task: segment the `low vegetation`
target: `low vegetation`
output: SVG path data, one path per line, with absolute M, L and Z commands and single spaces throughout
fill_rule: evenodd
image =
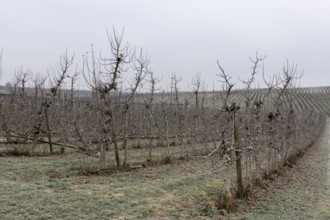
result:
M 2 207 L 0 213 L 1 217 L 7 219 L 24 218 L 43 219 L 89 219 L 93 218 L 102 219 L 131 219 L 162 218 L 166 219 L 177 218 L 203 219 L 203 216 L 211 216 L 216 215 L 217 211 L 212 200 L 224 183 L 218 179 L 221 171 L 214 172 L 209 161 L 188 161 L 141 169 L 128 172 L 115 172 L 110 175 L 101 173 L 92 175 L 85 172 L 95 165 L 97 159 L 74 153 L 62 156 L 26 157 L 2 157 L 0 169 L 2 174 L 0 178 L 1 198 Z

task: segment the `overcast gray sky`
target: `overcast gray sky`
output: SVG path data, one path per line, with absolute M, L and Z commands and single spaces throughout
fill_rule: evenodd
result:
M 81 61 L 81 55 L 89 50 L 91 44 L 105 54 L 109 48 L 106 31 L 115 27 L 118 31 L 125 27 L 125 38 L 130 44 L 147 50 L 151 60 L 151 66 L 156 72 L 158 76 L 163 76 L 164 82 L 168 82 L 173 72 L 182 77 L 182 89 L 187 89 L 186 85 L 191 82 L 191 78 L 199 72 L 210 90 L 214 81 L 218 81 L 216 60 L 221 63 L 227 73 L 232 74 L 235 81 L 237 77 L 246 78 L 250 71 L 251 64 L 249 57 L 254 56 L 257 50 L 259 54 L 268 55 L 265 64 L 266 74 L 276 74 L 280 72 L 287 59 L 298 64 L 298 70 L 304 70 L 304 76 L 301 82 L 301 86 L 318 86 L 330 84 L 329 70 L 330 58 L 330 1 L 326 0 L 214 0 L 61 0 L 0 0 L 0 45 L 3 49 L 3 72 L 0 84 L 11 81 L 16 69 L 23 65 L 25 69 L 29 69 L 36 73 L 46 73 L 47 68 L 51 65 L 55 65 L 60 55 L 68 48 L 68 53 L 75 53 L 77 61 Z

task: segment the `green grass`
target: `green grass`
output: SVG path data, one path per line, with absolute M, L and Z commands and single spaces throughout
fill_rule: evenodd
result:
M 217 214 L 209 200 L 222 188 L 223 182 L 220 174 L 213 171 L 209 161 L 190 161 L 179 164 L 166 165 L 159 167 L 153 167 L 130 172 L 121 172 L 105 176 L 83 176 L 78 174 L 83 167 L 89 167 L 93 159 L 76 154 L 70 154 L 63 157 L 58 156 L 44 157 L 7 157 L 1 158 L 0 169 L 0 202 L 1 206 L 0 215 L 2 219 L 115 219 L 121 217 L 125 219 L 205 219 L 205 215 Z

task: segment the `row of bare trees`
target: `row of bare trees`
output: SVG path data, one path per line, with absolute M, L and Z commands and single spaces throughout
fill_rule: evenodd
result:
M 111 53 L 107 56 L 97 55 L 92 46 L 91 51 L 83 56 L 83 68 L 79 71 L 74 65 L 74 57 L 65 53 L 54 68 L 50 68 L 48 76 L 36 76 L 21 69 L 9 87 L 11 95 L 0 97 L 0 144 L 27 151 L 31 155 L 39 144 L 47 144 L 50 154 L 54 153 L 54 147 L 59 146 L 62 152 L 66 147 L 88 155 L 99 155 L 99 167 L 103 170 L 112 165 L 109 161 L 108 152 L 113 151 L 115 165 L 118 169 L 131 167 L 130 155 L 137 142 L 141 150 L 148 150 L 143 162 L 152 162 L 158 159 L 155 155 L 162 151 L 162 161 L 169 162 L 174 158 L 209 159 L 216 168 L 223 167 L 225 181 L 223 197 L 223 204 L 227 205 L 234 195 L 233 188 L 239 197 L 247 196 L 248 189 L 255 180 L 259 180 L 264 176 L 269 176 L 286 164 L 312 144 L 322 128 L 324 116 L 309 109 L 297 112 L 294 86 L 296 80 L 300 78 L 295 65 L 288 63 L 284 66 L 282 75 L 265 80 L 263 68 L 262 73 L 266 87 L 256 99 L 252 91 L 255 86 L 258 70 L 266 57 L 257 55 L 252 60 L 252 70 L 248 79 L 241 81 L 245 87 L 237 92 L 230 76 L 218 62 L 219 78 L 222 82 L 220 91 L 205 92 L 200 77 L 193 79 L 193 92 L 180 92 L 180 79 L 176 75 L 172 75 L 170 90 L 166 92 L 157 91 L 159 81 L 149 66 L 149 59 L 145 52 L 132 47 L 123 41 L 123 33 L 114 32 L 108 36 Z M 74 89 L 79 75 L 84 79 L 90 90 L 87 95 Z
M 312 145 L 316 137 L 320 134 L 325 122 L 325 116 L 314 112 L 310 108 L 299 112 L 295 106 L 294 91 L 295 80 L 301 79 L 302 75 L 297 74 L 297 69 L 295 65 L 287 63 L 283 68 L 282 76 L 276 76 L 264 81 L 268 88 L 262 96 L 258 96 L 258 99 L 252 100 L 250 94 L 251 87 L 254 82 L 258 66 L 266 57 L 256 55 L 256 58 L 251 60 L 253 64 L 251 76 L 246 80 L 242 80 L 246 88 L 242 91 L 244 99 L 239 103 L 234 102 L 230 99 L 230 95 L 234 86 L 229 75 L 227 74 L 219 63 L 220 77 L 224 81 L 223 111 L 227 113 L 228 126 L 232 127 L 226 129 L 228 139 L 224 138 L 223 144 L 225 153 L 220 156 L 226 160 L 221 163 L 227 166 L 224 191 L 221 195 L 221 206 L 226 207 L 233 197 L 232 182 L 234 173 L 236 173 L 236 179 L 237 186 L 235 192 L 236 196 L 241 197 L 248 196 L 249 191 L 254 181 L 260 182 L 262 178 L 270 178 L 273 172 L 279 173 L 284 165 L 287 165 L 293 162 L 297 156 L 302 154 L 308 147 Z M 233 171 L 235 165 L 237 171 Z M 243 178 L 243 172 L 245 172 L 245 178 Z

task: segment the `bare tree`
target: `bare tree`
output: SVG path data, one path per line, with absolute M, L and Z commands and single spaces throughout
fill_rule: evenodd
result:
M 15 77 L 17 80 L 17 82 L 19 90 L 19 96 L 21 97 L 24 102 L 26 97 L 27 96 L 26 92 L 27 82 L 32 79 L 33 75 L 31 72 L 32 71 L 24 71 L 23 66 L 15 73 Z
M 180 154 L 181 159 L 187 152 L 186 153 L 185 140 L 185 131 L 184 133 L 185 120 L 186 120 L 184 112 L 184 103 L 181 102 L 179 96 L 179 91 L 178 84 L 181 80 L 180 78 L 179 80 L 175 74 L 172 77 L 174 89 L 175 96 L 176 110 L 177 119 L 176 120 L 178 124 L 177 126 L 178 128 L 178 135 L 177 135 L 179 140 L 180 146 L 181 156 Z
M 241 160 L 242 154 L 241 150 L 245 150 L 245 163 L 246 177 L 248 181 L 248 184 L 251 184 L 252 178 L 252 156 L 256 150 L 253 145 L 255 135 L 251 133 L 251 125 L 254 121 L 250 114 L 252 98 L 255 97 L 251 93 L 252 86 L 255 81 L 257 72 L 260 62 L 263 62 L 267 56 L 260 56 L 256 52 L 256 58 L 249 58 L 253 64 L 251 73 L 248 79 L 244 80 L 240 79 L 245 87 L 243 93 L 245 104 L 245 116 L 243 122 L 243 127 L 245 134 L 245 139 L 248 140 L 244 142 L 245 147 L 241 146 L 236 152 L 236 157 L 237 157 L 236 161 L 237 173 L 241 172 L 242 168 L 242 164 L 240 160 Z M 259 102 L 259 107 L 261 107 L 261 102 Z M 269 93 L 265 95 L 267 96 L 269 94 Z
M 78 78 L 79 70 L 78 72 L 76 67 L 76 71 L 73 73 L 75 74 L 69 75 L 66 76 L 70 79 L 70 106 L 72 107 L 75 100 L 74 99 L 74 93 L 75 89 L 74 87 L 76 82 Z
M 73 63 L 74 58 L 74 54 L 70 57 L 68 56 L 66 51 L 64 55 L 60 56 L 60 59 L 56 67 L 51 69 L 52 78 L 50 82 L 52 86 L 49 93 L 44 97 L 44 101 L 42 103 L 42 112 L 44 116 L 45 120 L 45 123 L 47 131 L 47 135 L 49 144 L 50 154 L 53 154 L 52 130 L 50 125 L 51 117 L 50 112 L 51 114 L 51 109 L 54 105 L 55 99 L 61 85 L 63 84 L 64 80 L 69 72 L 69 69 Z
M 234 102 L 231 103 L 229 98 L 234 85 L 231 81 L 231 77 L 227 74 L 219 62 L 217 62 L 220 72 L 218 76 L 222 79 L 224 92 L 223 101 L 223 108 L 222 106 L 223 111 L 227 112 L 228 116 L 228 121 L 234 126 L 230 129 L 232 135 L 231 142 L 226 150 L 227 154 L 226 160 L 227 164 L 226 163 L 227 168 L 225 176 L 225 181 L 223 197 L 223 204 L 231 203 L 229 202 L 234 198 L 231 191 L 232 183 L 232 176 L 234 163 L 235 159 L 236 159 L 237 175 L 238 193 L 241 198 L 244 194 L 243 182 L 242 175 L 242 168 L 240 158 L 240 153 L 241 149 L 240 146 L 239 133 L 238 114 L 237 114 L 240 107 Z M 236 153 L 236 158 L 235 157 L 235 151 Z
M 149 72 L 148 67 L 149 61 L 143 54 L 143 53 L 142 49 L 138 55 L 135 53 L 133 57 L 134 61 L 133 66 L 133 72 L 135 73 L 134 78 L 130 84 L 130 89 L 129 94 L 126 98 L 124 102 L 122 113 L 124 121 L 124 129 L 123 127 L 124 132 L 123 139 L 124 157 L 124 161 L 123 163 L 124 167 L 129 165 L 127 160 L 128 160 L 127 156 L 128 152 L 127 144 L 128 136 L 128 128 L 129 124 L 128 119 L 128 111 L 132 105 L 133 100 L 136 93 L 139 87 L 141 86 L 146 75 Z
M 148 142 L 149 147 L 149 151 L 148 158 L 149 162 L 152 162 L 153 157 L 152 156 L 153 145 L 154 135 L 154 130 L 153 132 L 154 126 L 154 113 L 153 109 L 154 97 L 156 89 L 156 83 L 158 83 L 160 81 L 156 78 L 155 78 L 153 70 L 148 72 L 149 78 L 149 82 L 150 86 L 149 93 L 149 97 L 145 102 L 145 107 L 147 111 L 148 128 L 149 144 Z
M 119 132 L 116 116 L 117 112 L 115 107 L 119 105 L 116 94 L 119 92 L 119 85 L 125 76 L 125 73 L 133 72 L 135 74 L 131 88 L 130 95 L 127 97 L 126 104 L 130 104 L 132 102 L 134 95 L 141 84 L 146 71 L 148 68 L 148 59 L 143 55 L 142 51 L 138 52 L 134 49 L 131 48 L 129 44 L 123 42 L 123 33 L 118 33 L 113 28 L 113 32 L 111 35 L 108 31 L 108 38 L 110 46 L 110 58 L 100 57 L 97 61 L 92 47 L 91 58 L 89 60 L 87 55 L 84 59 L 83 75 L 87 83 L 97 95 L 100 101 L 96 103 L 98 111 L 101 115 L 101 118 L 99 122 L 101 126 L 102 137 L 100 141 L 100 168 L 104 170 L 107 166 L 106 157 L 106 151 L 112 143 L 114 146 L 115 157 L 117 168 L 120 168 L 121 164 L 119 152 Z M 122 113 L 127 116 L 127 110 L 123 110 Z
M 198 141 L 199 133 L 200 115 L 200 99 L 201 81 L 199 73 L 192 81 L 193 87 L 194 104 L 193 121 L 193 134 L 192 132 L 193 138 L 193 142 L 192 147 L 193 153 L 196 153 L 196 150 L 198 145 L 199 139 Z

